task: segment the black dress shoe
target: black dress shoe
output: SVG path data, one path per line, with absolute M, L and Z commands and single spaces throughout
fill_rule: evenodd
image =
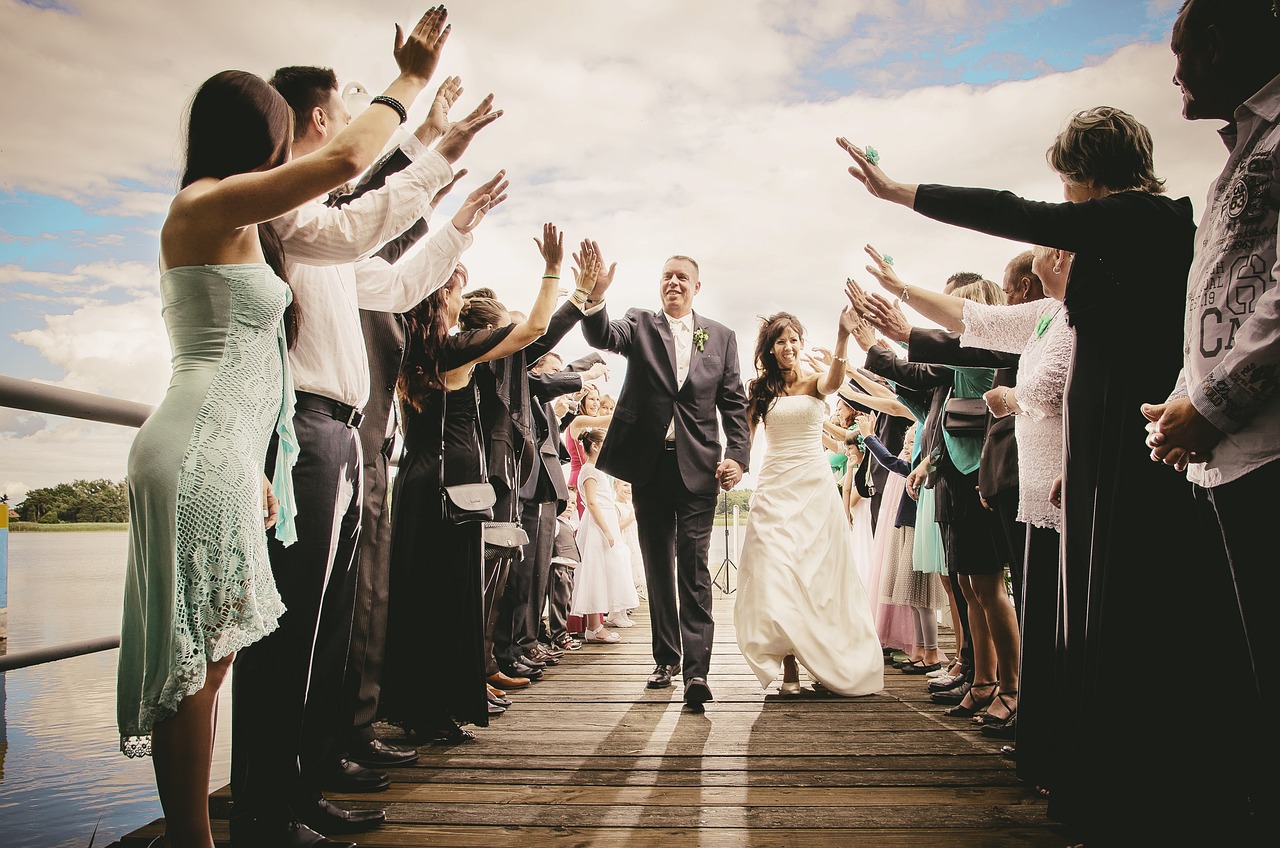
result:
M 272 826 L 266 825 L 259 820 L 241 816 L 230 819 L 231 848 L 357 848 L 355 843 L 329 839 L 298 821 L 293 821 Z
M 674 665 L 657 664 L 653 672 L 649 677 L 646 684 L 647 688 L 654 689 L 665 688 L 672 685 L 672 675 L 674 671 Z
M 685 703 L 693 707 L 699 707 L 703 704 L 713 700 L 713 696 L 706 682 L 703 678 L 692 678 L 685 684 L 684 697 Z
M 530 668 L 541 670 L 545 668 L 547 663 L 539 659 L 536 659 L 524 654 L 518 656 L 515 662 Z
M 541 678 L 544 671 L 540 668 L 533 668 L 528 666 L 521 662 L 516 662 L 501 666 L 502 672 L 509 677 L 514 678 L 522 678 L 531 681 L 535 681 Z
M 312 804 L 308 804 L 304 811 L 299 811 L 299 817 L 303 823 L 312 829 L 326 835 L 356 833 L 377 828 L 385 822 L 385 810 L 373 809 L 345 810 L 322 798 Z
M 350 792 L 373 792 L 387 789 L 391 783 L 390 777 L 384 772 L 362 766 L 346 758 L 341 758 L 324 776 L 323 781 L 325 788 L 337 791 Z
M 543 663 L 546 666 L 557 666 L 560 662 L 560 657 L 557 655 L 553 655 L 543 650 L 538 646 L 534 646 L 525 655 L 534 661 Z M 522 661 L 524 661 L 524 657 L 521 657 Z
M 408 747 L 394 746 L 377 739 L 373 739 L 366 743 L 352 747 L 348 754 L 348 759 L 363 766 L 370 767 L 390 767 L 408 764 L 418 760 L 419 755 L 415 748 Z

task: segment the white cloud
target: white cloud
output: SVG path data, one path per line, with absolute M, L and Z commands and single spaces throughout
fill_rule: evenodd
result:
M 34 348 L 48 361 L 66 372 L 66 377 L 56 383 L 64 387 L 153 404 L 162 398 L 169 379 L 169 347 L 160 313 L 160 298 L 152 293 L 121 304 L 94 304 L 77 309 L 69 314 L 46 315 L 44 327 L 15 333 L 15 339 Z
M 470 187 L 501 166 L 510 170 L 512 198 L 482 225 L 467 261 L 476 285 L 494 285 L 513 308 L 528 309 L 542 269 L 531 238 L 548 219 L 563 226 L 571 243 L 590 235 L 619 266 L 614 305 L 656 305 L 656 275 L 665 256 L 679 251 L 699 258 L 705 283 L 697 310 L 737 328 L 745 371 L 758 315 L 784 308 L 797 313 L 819 344 L 832 338 L 843 278 L 863 275 L 862 244 L 873 243 L 895 256 L 900 273 L 921 285 L 938 286 L 952 271 L 970 268 L 994 277 L 1022 246 L 940 225 L 871 198 L 847 173 L 835 136 L 875 145 L 894 178 L 1002 187 L 1040 199 L 1060 199 L 1060 184 L 1044 162 L 1044 151 L 1071 111 L 1105 103 L 1130 110 L 1154 132 L 1157 166 L 1174 194 L 1200 201 L 1223 156 L 1212 126 L 1183 122 L 1166 45 L 1132 45 L 1081 70 L 991 86 L 930 86 L 879 98 L 860 91 L 824 99 L 806 98 L 798 67 L 821 65 L 826 38 L 853 31 L 841 62 L 853 62 L 879 48 L 868 40 L 912 39 L 921 19 L 939 22 L 933 33 L 948 37 L 987 6 L 956 0 L 902 5 L 824 0 L 807 3 L 701 2 L 597 3 L 485 2 L 450 8 L 454 30 L 438 75 L 461 74 L 465 88 L 460 112 L 491 90 L 507 114 L 477 139 L 463 163 L 472 173 L 437 216 L 442 222 Z M 0 75 L 25 82 L 0 92 L 6 127 L 0 189 L 39 191 L 125 214 L 162 211 L 165 187 L 180 156 L 182 109 L 197 85 L 212 73 L 230 66 L 265 73 L 290 62 L 332 64 L 343 81 L 357 79 L 374 91 L 394 73 L 387 48 L 393 18 L 408 23 L 403 3 L 308 2 L 189 4 L 88 3 L 73 16 L 0 0 Z M 64 273 L 0 266 L 0 285 L 20 280 L 84 299 L 82 308 L 19 336 L 67 372 L 64 384 L 154 403 L 167 380 L 167 353 L 155 290 L 155 270 L 136 263 L 101 263 Z M 96 301 L 107 290 L 123 291 L 131 301 L 113 306 Z M 576 331 L 562 347 L 570 358 L 587 350 Z M 34 466 L 21 479 L 57 482 Z M 621 385 L 622 363 L 614 358 L 613 391 Z M 901 84 L 907 68 L 885 70 Z M 87 466 L 100 460 L 71 448 Z

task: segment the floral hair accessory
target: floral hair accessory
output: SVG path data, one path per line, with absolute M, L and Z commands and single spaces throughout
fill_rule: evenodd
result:
M 880 159 L 880 154 L 875 148 L 867 144 L 864 148 L 864 155 L 872 165 L 878 166 Z
M 694 332 L 692 338 L 693 344 L 699 352 L 703 351 L 709 335 L 707 331 L 704 327 L 699 327 Z

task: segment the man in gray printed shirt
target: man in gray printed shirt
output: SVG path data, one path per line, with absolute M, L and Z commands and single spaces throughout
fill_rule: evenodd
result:
M 1274 0 L 1187 0 L 1175 24 L 1171 44 L 1177 62 L 1173 82 L 1182 89 L 1184 118 L 1227 121 L 1219 132 L 1230 153 L 1221 175 L 1210 187 L 1189 277 L 1183 367 L 1176 387 L 1165 404 L 1144 405 L 1153 459 L 1187 472 L 1206 529 L 1212 567 L 1231 569 L 1260 704 L 1273 704 L 1280 695 L 1279 679 L 1270 668 L 1274 625 L 1271 608 L 1280 594 L 1280 558 L 1275 549 L 1275 498 L 1280 489 L 1280 392 L 1276 392 L 1280 345 L 1280 294 L 1277 290 L 1277 243 L 1280 221 L 1280 20 Z M 1240 717 L 1241 738 L 1248 738 L 1253 803 L 1276 793 L 1276 734 L 1255 719 L 1256 705 L 1234 703 L 1231 695 L 1223 693 L 1221 706 Z M 1218 633 L 1220 622 L 1203 621 L 1203 633 Z

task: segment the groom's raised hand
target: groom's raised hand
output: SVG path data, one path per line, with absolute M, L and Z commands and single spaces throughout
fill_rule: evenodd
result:
M 743 476 L 743 472 L 742 468 L 738 462 L 732 459 L 724 459 L 718 465 L 716 471 L 716 476 L 723 491 L 728 491 L 735 487 L 741 480 Z

